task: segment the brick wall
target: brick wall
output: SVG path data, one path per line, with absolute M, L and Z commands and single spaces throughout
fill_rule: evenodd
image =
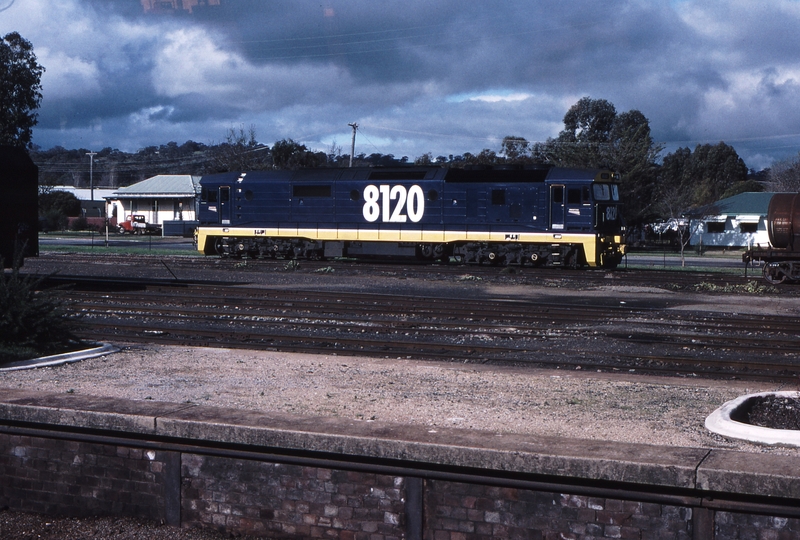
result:
M 687 508 L 610 499 L 437 481 L 428 481 L 426 488 L 426 537 L 435 540 L 485 540 L 504 538 L 545 540 L 612 539 L 692 540 L 692 510 Z
M 449 481 L 275 463 L 259 460 L 137 448 L 134 443 L 122 445 L 75 441 L 0 433 L 0 506 L 22 511 L 71 516 L 116 515 L 163 521 L 177 526 L 211 528 L 228 534 L 262 536 L 273 538 L 323 538 L 347 540 L 485 540 L 496 538 L 548 540 L 620 539 L 625 540 L 787 540 L 800 538 L 800 519 L 548 492 Z
M 751 539 L 764 540 L 795 540 L 800 539 L 800 519 L 727 512 L 719 511 L 716 515 L 715 524 L 716 540 L 747 540 Z
M 171 453 L 109 445 L 12 435 L 0 435 L 0 506 L 22 511 L 75 516 L 118 515 L 138 516 L 154 520 L 168 520 L 168 512 L 171 507 L 166 500 L 166 490 L 171 483 L 167 478 L 167 465 L 172 459 Z
M 313 538 L 386 540 L 404 538 L 404 481 L 399 477 L 298 466 L 186 454 L 182 461 L 182 518 L 185 526 L 210 527 L 230 533 L 254 535 L 268 535 L 273 538 Z

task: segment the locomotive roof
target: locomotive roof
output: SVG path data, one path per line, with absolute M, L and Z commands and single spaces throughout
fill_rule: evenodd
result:
M 267 171 L 254 171 L 246 173 L 238 173 L 234 172 L 205 176 L 201 182 L 233 182 L 254 179 L 278 182 L 307 182 L 361 180 L 372 181 L 442 180 L 454 183 L 527 182 L 543 182 L 547 180 L 586 180 L 593 179 L 604 172 L 609 172 L 599 169 L 586 169 L 560 168 L 541 165 L 521 168 L 517 167 L 444 168 L 440 167 L 361 168 L 327 168 Z

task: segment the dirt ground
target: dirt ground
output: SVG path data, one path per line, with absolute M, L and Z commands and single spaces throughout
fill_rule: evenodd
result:
M 482 430 L 676 446 L 729 449 L 757 453 L 799 454 L 797 449 L 756 445 L 718 436 L 704 429 L 705 418 L 725 402 L 748 393 L 799 389 L 766 383 L 636 375 L 632 373 L 597 373 L 584 370 L 542 370 L 409 360 L 402 358 L 365 358 L 219 349 L 183 348 L 119 343 L 120 351 L 104 357 L 56 367 L 0 373 L 0 387 L 113 396 L 126 399 L 165 401 L 282 412 L 308 416 L 335 416 L 368 422 L 393 422 Z M 800 299 L 753 295 L 689 294 L 672 292 L 654 287 L 631 287 L 612 279 L 607 285 L 589 288 L 517 285 L 512 282 L 450 282 L 381 278 L 385 284 L 373 288 L 360 276 L 352 278 L 324 277 L 326 287 L 345 290 L 383 289 L 417 291 L 435 288 L 438 294 L 480 294 L 532 299 L 560 299 L 572 303 L 594 297 L 597 301 L 659 306 L 678 319 L 683 311 L 734 312 L 796 317 L 800 312 Z M 183 531 L 130 520 L 56 520 L 4 511 L 0 513 L 0 538 L 114 538 L 169 538 L 201 540 L 219 537 L 206 531 Z M 294 277 L 289 282 L 269 278 L 270 286 L 319 286 L 319 276 Z

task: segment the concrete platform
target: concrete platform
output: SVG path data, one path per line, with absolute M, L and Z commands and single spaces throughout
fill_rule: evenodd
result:
M 762 455 L 723 450 L 590 441 L 579 439 L 502 434 L 460 429 L 428 429 L 424 427 L 250 411 L 165 402 L 138 401 L 65 394 L 50 394 L 26 390 L 5 389 L 0 400 L 0 424 L 101 434 L 133 438 L 150 438 L 188 443 L 214 443 L 276 454 L 300 454 L 354 460 L 389 462 L 409 467 L 481 471 L 544 477 L 572 482 L 604 482 L 694 491 L 721 492 L 784 499 L 800 499 L 800 457 L 769 454 Z

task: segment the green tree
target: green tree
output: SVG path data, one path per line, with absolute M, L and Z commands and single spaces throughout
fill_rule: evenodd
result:
M 607 168 L 618 172 L 622 178 L 621 195 L 624 203 L 623 216 L 629 224 L 639 223 L 655 212 L 653 198 L 656 184 L 657 160 L 664 146 L 653 142 L 648 119 L 637 109 L 618 114 L 614 105 L 606 100 L 584 97 L 571 107 L 564 116 L 564 128 L 556 138 L 532 146 L 533 161 L 568 167 L 595 168 Z
M 697 206 L 710 204 L 722 198 L 723 193 L 735 183 L 746 180 L 748 171 L 744 162 L 738 155 L 734 148 L 721 142 L 715 145 L 698 145 L 695 149 L 692 157 L 690 174 L 693 187 L 693 204 Z
M 657 170 L 656 162 L 664 146 L 653 142 L 648 119 L 639 110 L 631 110 L 615 116 L 609 135 L 608 157 L 607 162 L 609 167 L 620 173 L 622 182 L 621 190 L 624 203 L 626 220 L 631 223 L 637 223 L 645 220 L 656 212 L 653 203 L 656 186 Z
M 732 185 L 722 194 L 721 198 L 728 198 L 742 193 L 751 192 L 762 192 L 766 190 L 764 184 L 754 179 L 748 179 L 743 181 L 737 182 Z
M 523 163 L 530 160 L 529 156 L 530 144 L 525 138 L 516 136 L 507 136 L 503 138 L 501 146 L 501 152 L 505 157 L 508 162 L 515 163 Z
M 81 214 L 81 209 L 80 200 L 73 194 L 65 191 L 51 190 L 44 193 L 40 193 L 38 201 L 39 203 L 39 212 L 42 214 L 49 211 L 56 211 L 70 217 L 75 217 Z
M 32 127 L 38 123 L 38 110 L 42 97 L 41 77 L 45 69 L 39 65 L 30 42 L 21 37 L 18 32 L 11 32 L 0 39 L 0 144 L 31 147 Z
M 467 165 L 495 165 L 500 163 L 496 152 L 490 149 L 483 149 L 479 154 L 475 155 L 468 153 L 464 153 L 464 160 Z
M 658 176 L 658 186 L 655 193 L 658 207 L 663 217 L 673 218 L 690 217 L 697 228 L 705 215 L 714 215 L 720 213 L 713 203 L 721 199 L 744 191 L 757 190 L 761 184 L 747 181 L 747 168 L 734 149 L 721 141 L 715 145 L 697 145 L 693 153 L 688 147 L 680 148 L 664 157 L 662 166 Z M 693 231 L 686 229 L 681 231 L 681 256 Z
M 564 129 L 559 136 L 559 140 L 570 142 L 593 143 L 603 143 L 608 141 L 616 119 L 616 107 L 605 99 L 593 99 L 587 96 L 582 98 L 568 110 L 563 119 Z
M 663 217 L 676 218 L 692 206 L 693 197 L 692 190 L 687 188 L 691 183 L 691 166 L 692 152 L 687 146 L 665 155 L 658 177 L 655 197 L 657 202 L 657 210 Z
M 433 155 L 429 152 L 417 157 L 414 161 L 414 164 L 420 166 L 429 166 L 433 164 Z
M 40 192 L 38 200 L 39 208 L 39 215 L 44 219 L 44 226 L 46 230 L 62 230 L 66 229 L 68 221 L 67 217 L 75 217 L 81 215 L 81 209 L 80 200 L 73 194 L 68 192 L 55 190 L 45 190 L 44 192 Z
M 308 150 L 306 146 L 298 143 L 291 139 L 283 139 L 273 144 L 272 151 L 273 167 L 277 169 L 288 169 L 311 168 L 320 167 L 325 165 L 327 161 L 327 155 L 323 152 L 313 152 Z

